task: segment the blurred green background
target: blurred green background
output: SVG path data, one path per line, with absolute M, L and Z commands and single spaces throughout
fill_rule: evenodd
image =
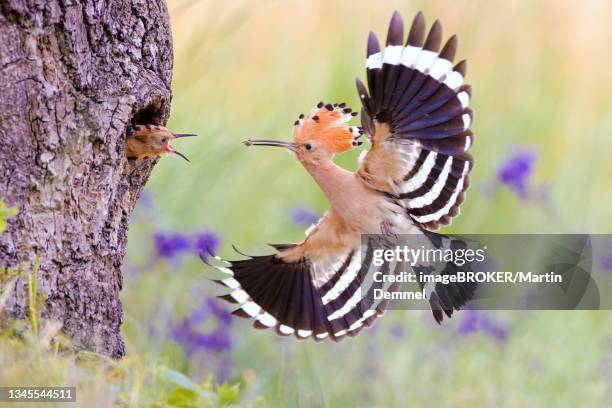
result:
M 293 121 L 321 100 L 358 106 L 353 78 L 364 77 L 365 42 L 370 29 L 383 39 L 393 10 L 400 10 L 407 25 L 418 10 L 423 10 L 429 24 L 440 18 L 447 36 L 459 34 L 458 59 L 469 59 L 467 82 L 473 85 L 476 141 L 471 151 L 476 159 L 470 188 L 460 216 L 443 233 L 611 233 L 612 169 L 612 81 L 610 77 L 612 3 L 604 1 L 353 1 L 331 0 L 293 1 L 206 1 L 170 0 L 168 4 L 172 22 L 175 54 L 172 112 L 169 127 L 178 132 L 197 132 L 200 137 L 175 143 L 193 161 L 189 165 L 177 157 L 164 157 L 156 166 L 136 210 L 130 230 L 122 297 L 125 310 L 124 330 L 129 360 L 139 366 L 162 364 L 200 384 L 228 382 L 239 386 L 238 404 L 245 406 L 549 406 L 607 406 L 612 396 L 612 312 L 510 312 L 461 312 L 439 327 L 427 311 L 391 311 L 371 328 L 338 344 L 303 342 L 252 329 L 249 321 L 228 317 L 229 305 L 211 300 L 217 293 L 207 278 L 215 273 L 196 257 L 194 247 L 198 236 L 225 258 L 236 259 L 232 243 L 247 253 L 270 254 L 265 244 L 302 241 L 304 228 L 294 211 L 322 214 L 328 206 L 322 192 L 291 155 L 274 149 L 247 149 L 239 143 L 246 138 L 290 138 Z M 155 402 L 154 373 L 136 370 L 126 400 L 138 406 Z M 359 150 L 337 157 L 338 164 L 354 170 Z M 168 394 L 166 404 L 188 407 L 187 399 Z M 509 170 L 513 180 L 503 176 Z

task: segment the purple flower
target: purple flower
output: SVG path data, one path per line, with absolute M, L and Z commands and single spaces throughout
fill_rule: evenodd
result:
M 206 261 L 208 259 L 208 255 L 215 254 L 219 245 L 219 237 L 215 233 L 211 232 L 204 232 L 196 236 L 196 249 Z
M 219 237 L 213 232 L 206 231 L 195 236 L 192 236 L 179 233 L 156 233 L 153 238 L 157 254 L 161 257 L 168 259 L 172 259 L 181 254 L 195 250 L 206 256 L 211 253 L 215 253 L 219 245 Z
M 462 315 L 462 319 L 458 330 L 460 333 L 465 335 L 474 333 L 478 331 L 478 315 L 476 311 L 472 310 L 465 310 Z
M 199 350 L 203 350 L 215 352 L 219 352 L 230 349 L 232 344 L 229 334 L 220 330 L 216 330 L 206 333 L 201 333 L 193 329 L 187 322 L 182 322 L 173 332 L 173 336 L 176 341 L 184 347 L 188 355 L 192 355 Z
M 502 341 L 506 339 L 508 335 L 508 331 L 507 327 L 495 322 L 491 319 L 486 319 L 482 324 L 483 331 L 489 334 L 490 336 L 499 341 Z
M 208 306 L 211 311 L 221 325 L 226 326 L 230 326 L 232 321 L 232 315 L 225 309 L 220 306 L 219 307 L 219 303 L 209 298 L 208 302 Z
M 608 248 L 607 246 L 605 253 L 601 256 L 600 261 L 601 268 L 605 271 L 610 272 L 612 272 L 612 246 L 611 244 Z
M 170 234 L 156 233 L 154 236 L 154 240 L 157 253 L 161 257 L 169 259 L 189 250 L 191 247 L 190 239 L 184 235 L 176 233 Z
M 462 311 L 462 319 L 458 329 L 459 332 L 464 335 L 470 335 L 479 332 L 483 332 L 489 335 L 493 338 L 499 341 L 505 340 L 508 335 L 508 329 L 500 323 L 495 321 L 487 314 L 481 311 L 469 310 Z
M 293 222 L 297 225 L 303 227 L 308 227 L 316 223 L 320 219 L 320 215 L 308 209 L 304 208 L 297 208 L 292 211 L 291 216 Z
M 202 303 L 201 307 L 193 311 L 190 316 L 184 319 L 176 326 L 172 332 L 172 336 L 186 351 L 189 356 L 199 351 L 218 352 L 230 350 L 232 346 L 231 330 L 230 330 L 232 321 L 231 314 L 222 308 L 212 299 L 207 299 Z M 212 321 L 214 328 L 206 332 L 199 330 L 199 326 Z
M 501 165 L 498 170 L 497 175 L 497 180 L 502 184 L 506 186 L 516 193 L 522 199 L 527 199 L 530 193 L 529 178 L 532 174 L 537 157 L 536 152 L 532 149 L 522 149 L 511 153 Z
M 396 323 L 391 327 L 389 333 L 390 331 L 391 336 L 396 340 L 402 340 L 406 335 L 406 329 L 404 325 L 399 323 Z

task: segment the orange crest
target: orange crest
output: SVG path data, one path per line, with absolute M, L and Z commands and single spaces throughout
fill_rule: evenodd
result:
M 356 140 L 363 134 L 361 127 L 351 126 L 347 123 L 352 117 L 358 115 L 343 103 L 339 104 L 325 104 L 321 101 L 307 116 L 301 115 L 298 121 L 296 121 L 293 131 L 294 141 L 299 144 L 301 144 L 311 141 L 317 141 L 324 144 L 332 153 L 339 153 L 347 151 L 362 144 Z

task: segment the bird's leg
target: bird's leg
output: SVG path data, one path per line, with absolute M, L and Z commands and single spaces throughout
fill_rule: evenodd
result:
M 393 229 L 393 225 L 391 221 L 387 220 L 383 220 L 380 224 L 380 234 L 376 235 L 373 235 L 368 238 L 368 246 L 373 246 L 374 248 L 387 249 L 393 248 L 397 246 L 398 240 L 398 236 L 394 233 Z
M 397 236 L 394 232 L 393 226 L 392 222 L 386 219 L 380 223 L 380 230 L 382 235 L 389 238 L 397 238 Z

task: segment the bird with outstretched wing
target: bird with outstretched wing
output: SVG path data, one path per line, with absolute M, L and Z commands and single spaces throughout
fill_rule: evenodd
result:
M 367 45 L 367 87 L 357 78 L 357 88 L 361 104 L 361 127 L 347 123 L 357 114 L 343 104 L 319 104 L 296 121 L 293 128 L 293 141 L 247 140 L 246 145 L 283 147 L 290 150 L 319 185 L 329 201 L 330 209 L 307 233 L 305 240 L 298 244 L 273 245 L 278 253 L 229 262 L 216 257 L 224 265 L 215 267 L 225 275 L 216 281 L 230 290 L 223 298 L 237 305 L 234 314 L 253 319 L 257 328 L 274 328 L 279 335 L 293 335 L 301 339 L 307 338 L 339 340 L 346 336 L 353 336 L 383 313 L 387 304 L 368 301 L 373 285 L 367 288 L 361 278 L 371 256 L 371 246 L 362 247 L 361 237 L 365 234 L 392 236 L 400 234 L 420 234 L 430 240 L 432 248 L 443 245 L 441 235 L 432 232 L 457 216 L 467 188 L 473 161 L 468 151 L 475 138 L 470 130 L 474 112 L 468 107 L 472 88 L 464 83 L 467 65 L 464 60 L 453 66 L 458 40 L 454 35 L 442 46 L 442 25 L 436 20 L 427 35 L 423 14 L 419 12 L 414 19 L 405 42 L 402 17 L 396 11 L 391 20 L 384 52 L 375 34 L 370 32 Z M 462 307 L 474 295 L 475 285 L 464 283 L 429 287 L 428 300 L 437 322 Z M 358 170 L 353 173 L 335 165 L 333 156 L 361 145 L 360 138 L 364 133 L 372 147 L 361 156 Z

